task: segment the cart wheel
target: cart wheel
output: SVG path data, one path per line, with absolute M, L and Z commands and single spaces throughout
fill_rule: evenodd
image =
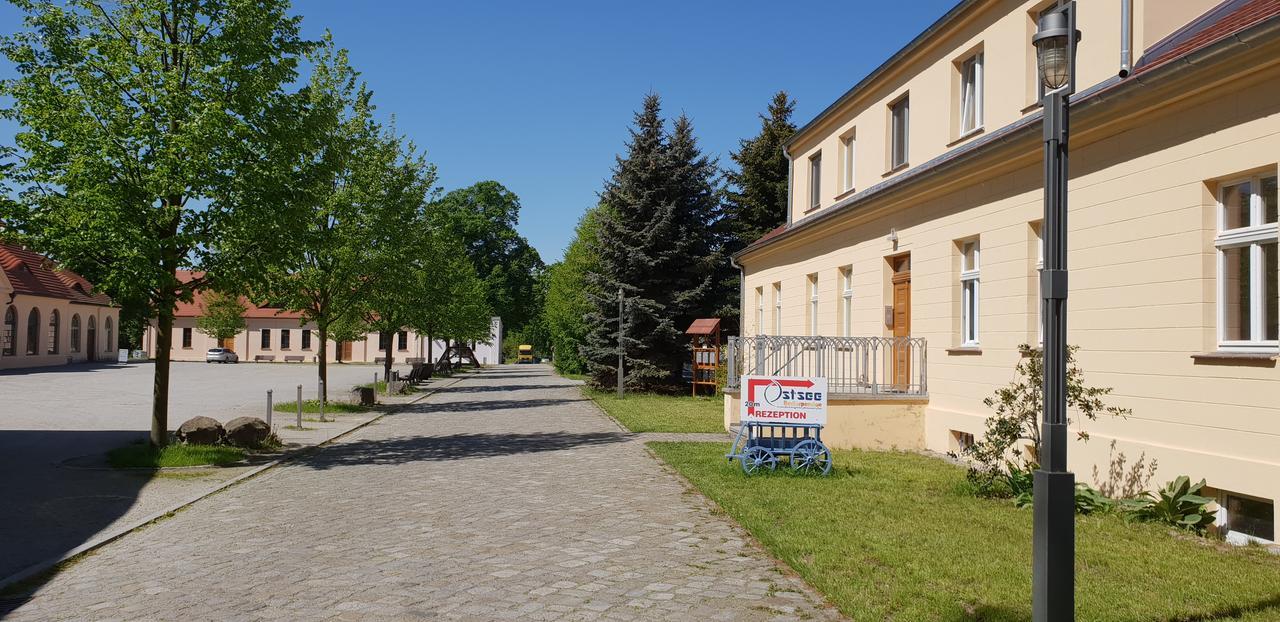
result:
M 754 446 L 745 450 L 739 460 L 742 468 L 745 474 L 750 475 L 754 474 L 762 469 L 773 470 L 777 468 L 777 459 L 772 452 L 765 448 L 758 446 Z
M 797 473 L 817 473 L 825 476 L 830 472 L 832 464 L 831 454 L 827 447 L 819 441 L 810 439 L 798 443 L 795 448 L 790 460 L 791 469 Z

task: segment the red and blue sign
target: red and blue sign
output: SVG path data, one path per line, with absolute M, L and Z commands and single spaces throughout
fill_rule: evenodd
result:
M 744 376 L 740 385 L 744 387 L 740 418 L 742 422 L 825 424 L 827 417 L 827 379 L 823 377 L 807 378 L 760 376 Z

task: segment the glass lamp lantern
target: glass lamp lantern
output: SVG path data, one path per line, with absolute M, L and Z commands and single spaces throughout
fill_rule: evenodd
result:
M 1038 31 L 1034 36 L 1032 41 L 1036 49 L 1039 77 L 1046 93 L 1056 91 L 1070 85 L 1072 81 L 1074 54 L 1074 43 L 1069 35 L 1074 30 L 1072 17 L 1067 10 L 1059 10 L 1045 15 L 1040 19 Z

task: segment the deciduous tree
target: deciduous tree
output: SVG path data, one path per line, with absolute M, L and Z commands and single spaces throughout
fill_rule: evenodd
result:
M 245 330 L 246 326 L 244 316 L 247 306 L 240 300 L 240 296 L 211 291 L 204 294 L 204 302 L 200 317 L 196 318 L 196 329 L 220 343 L 224 340 L 233 338 Z
M 95 284 L 117 300 L 142 301 L 158 328 L 150 442 L 157 446 L 167 442 L 170 346 L 176 302 L 190 299 L 193 289 L 254 281 L 281 259 L 295 228 L 293 163 L 314 135 L 303 122 L 302 101 L 286 91 L 296 79 L 299 58 L 310 46 L 299 37 L 299 18 L 290 16 L 286 0 L 124 0 L 111 4 L 85 0 L 14 0 L 25 14 L 25 29 L 0 41 L 0 50 L 14 64 L 16 76 L 0 85 L 0 96 L 12 102 L 3 115 L 23 127 L 17 136 L 22 205 L 6 219 L 61 263 L 95 278 Z M 184 283 L 175 276 L 179 269 L 199 270 L 204 276 Z

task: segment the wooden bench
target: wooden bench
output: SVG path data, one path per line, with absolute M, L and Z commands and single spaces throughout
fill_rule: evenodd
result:
M 283 357 L 285 362 L 296 362 L 301 363 L 305 361 L 305 356 L 301 355 L 287 355 Z
M 259 355 L 255 355 L 254 360 L 256 362 L 275 362 L 275 355 Z
M 374 363 L 378 364 L 382 364 L 386 362 L 386 357 L 375 357 Z

